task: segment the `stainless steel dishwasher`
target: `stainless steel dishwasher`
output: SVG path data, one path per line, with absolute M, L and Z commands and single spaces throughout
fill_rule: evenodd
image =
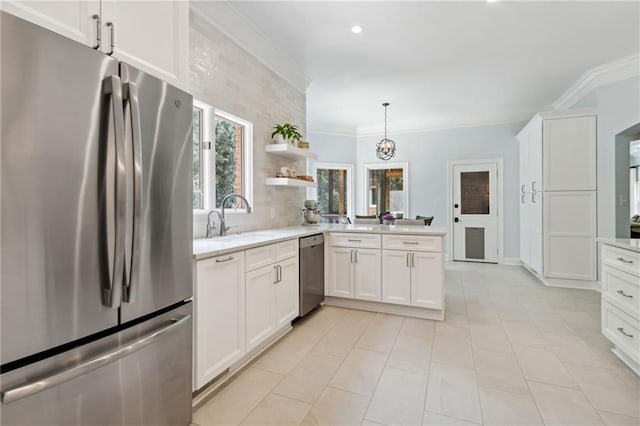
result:
M 323 233 L 311 236 L 300 238 L 299 245 L 299 273 L 300 317 L 304 316 L 324 301 L 324 238 Z

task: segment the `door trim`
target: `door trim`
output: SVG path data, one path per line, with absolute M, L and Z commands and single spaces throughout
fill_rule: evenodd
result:
M 498 249 L 497 264 L 504 264 L 504 224 L 503 213 L 504 209 L 503 194 L 503 158 L 489 158 L 487 159 L 453 160 L 447 160 L 447 184 L 448 188 L 447 199 L 448 207 L 446 210 L 449 215 L 447 222 L 447 234 L 449 235 L 446 253 L 449 261 L 453 261 L 453 247 L 454 243 L 453 232 L 453 224 L 454 210 L 453 206 L 454 190 L 453 186 L 454 180 L 454 166 L 463 165 L 470 165 L 491 163 L 495 163 L 497 172 L 496 180 L 497 188 L 497 210 L 498 228 L 497 245 Z

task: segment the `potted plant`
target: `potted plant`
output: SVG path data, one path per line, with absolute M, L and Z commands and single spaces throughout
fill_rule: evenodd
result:
M 271 135 L 272 138 L 275 143 L 284 143 L 289 142 L 295 145 L 303 137 L 299 131 L 297 126 L 287 123 L 283 124 L 277 124 L 274 126 L 274 130 Z

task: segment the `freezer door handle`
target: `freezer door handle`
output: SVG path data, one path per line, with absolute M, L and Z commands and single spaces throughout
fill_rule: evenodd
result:
M 187 315 L 171 319 L 169 324 L 161 327 L 143 336 L 127 346 L 119 347 L 104 353 L 83 363 L 47 376 L 29 383 L 20 385 L 7 390 L 2 390 L 0 396 L 2 404 L 8 404 L 30 396 L 46 389 L 59 385 L 79 376 L 83 375 L 103 366 L 114 362 L 139 350 L 151 344 L 156 341 L 164 335 L 186 324 L 192 315 Z
M 124 85 L 124 92 L 123 96 L 127 106 L 126 110 L 131 133 L 131 146 L 132 158 L 127 163 L 127 173 L 133 173 L 132 192 L 132 198 L 126 199 L 133 204 L 127 207 L 127 221 L 131 221 L 126 228 L 128 233 L 126 237 L 125 258 L 125 279 L 123 289 L 123 300 L 130 303 L 135 301 L 135 287 L 138 282 L 141 230 L 142 192 L 142 180 L 141 125 L 138 92 L 136 83 L 130 82 Z
M 124 259 L 121 253 L 124 251 L 125 243 L 126 185 L 124 123 L 121 79 L 117 76 L 108 76 L 103 83 L 103 94 L 110 98 L 109 113 L 113 120 L 113 135 L 114 147 L 108 147 L 106 158 L 105 177 L 106 181 L 104 211 L 105 228 L 104 237 L 106 248 L 108 278 L 103 280 L 102 299 L 104 305 L 115 309 L 120 306 Z

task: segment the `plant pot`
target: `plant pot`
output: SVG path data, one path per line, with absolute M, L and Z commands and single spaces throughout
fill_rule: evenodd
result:
M 280 144 L 288 142 L 289 141 L 284 140 L 284 139 L 281 134 L 276 134 L 273 138 L 273 143 Z

